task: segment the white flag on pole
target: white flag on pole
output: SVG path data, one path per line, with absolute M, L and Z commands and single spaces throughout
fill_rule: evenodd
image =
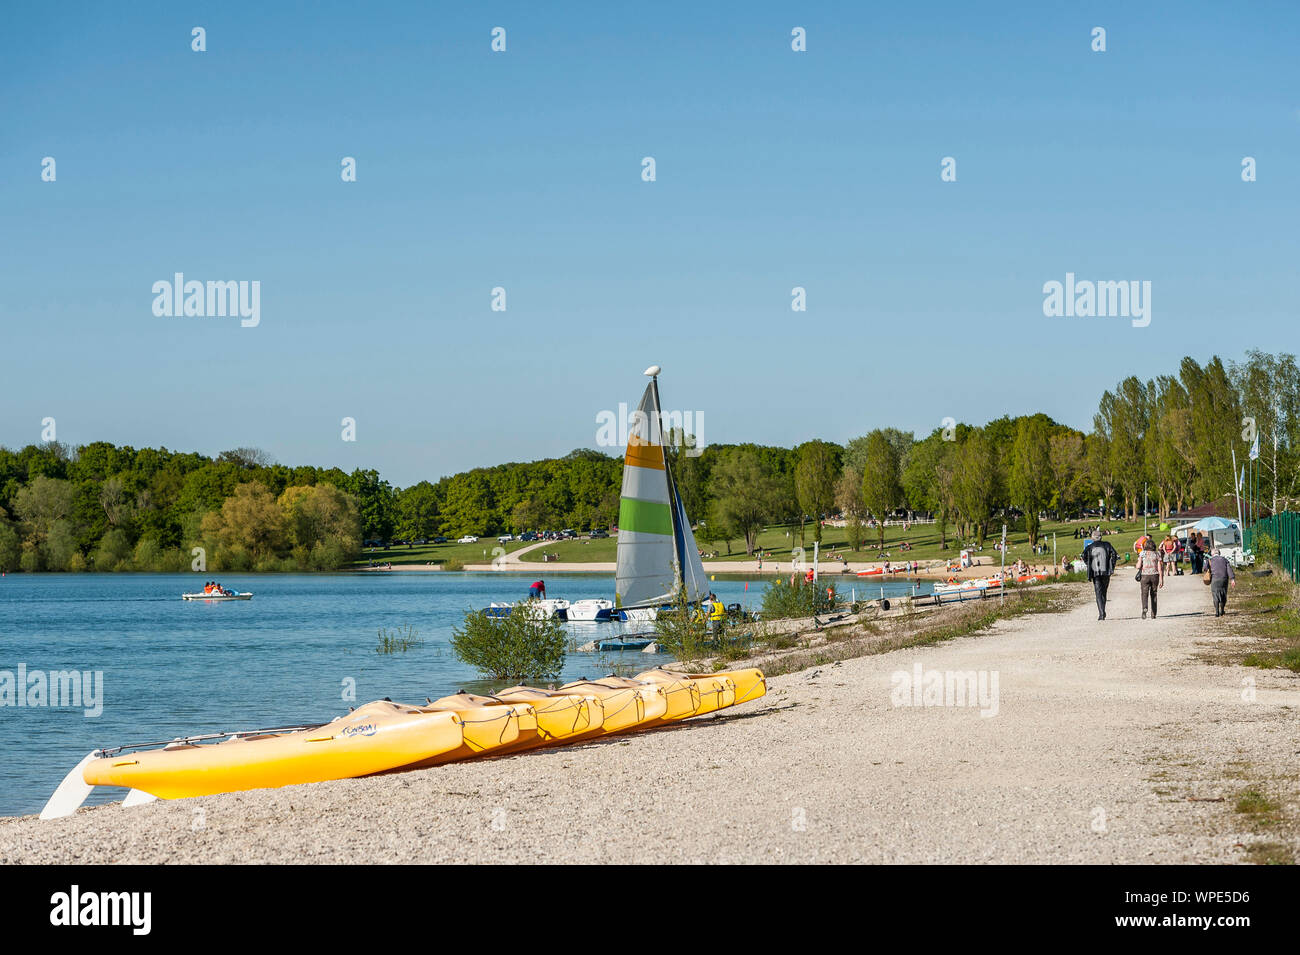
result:
M 1249 455 L 1250 460 L 1258 460 L 1260 452 L 1259 438 L 1257 433 L 1250 450 Z

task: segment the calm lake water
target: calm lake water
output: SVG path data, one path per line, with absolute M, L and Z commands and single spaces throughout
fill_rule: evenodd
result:
M 481 692 L 500 688 L 454 658 L 447 641 L 467 609 L 480 609 L 495 600 L 521 599 L 535 574 L 389 573 L 324 575 L 222 575 L 226 588 L 255 593 L 253 600 L 213 604 L 180 601 L 179 593 L 202 588 L 194 575 L 10 575 L 0 578 L 0 671 L 103 671 L 102 714 L 88 718 L 82 708 L 0 708 L 0 815 L 37 813 L 64 775 L 92 748 L 209 732 L 325 722 L 373 698 L 418 702 L 467 689 Z M 666 657 L 636 652 L 568 654 L 563 679 L 605 676 L 618 664 L 644 669 L 666 661 Z M 548 578 L 548 597 L 612 597 L 612 575 L 565 575 Z M 723 601 L 757 608 L 765 582 L 717 579 L 713 589 Z M 391 655 L 377 654 L 378 628 L 414 627 L 425 645 Z M 567 624 L 580 645 L 595 637 L 651 629 L 651 624 Z M 121 799 L 125 790 L 97 789 L 88 805 Z M 342 699 L 346 680 L 355 680 L 356 703 Z M 885 594 L 908 592 L 906 583 L 886 582 Z M 858 587 L 859 595 L 879 596 L 878 584 Z M 856 580 L 840 583 L 846 596 Z

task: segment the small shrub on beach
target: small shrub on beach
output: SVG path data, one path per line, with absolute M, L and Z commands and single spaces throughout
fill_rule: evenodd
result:
M 506 617 L 491 617 L 483 610 L 467 612 L 462 627 L 454 629 L 450 645 L 458 658 L 494 679 L 516 680 L 556 676 L 563 669 L 567 639 L 564 629 L 554 619 L 526 612 L 518 607 Z
M 662 610 L 656 615 L 655 626 L 656 639 L 661 651 L 671 655 L 679 661 L 687 662 L 707 655 L 710 636 L 707 622 L 698 607 L 692 607 L 686 599 L 685 590 L 680 589 L 671 607 Z

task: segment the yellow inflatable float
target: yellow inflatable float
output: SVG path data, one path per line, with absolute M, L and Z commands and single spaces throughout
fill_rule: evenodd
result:
M 168 799 L 283 786 L 368 775 L 426 761 L 457 751 L 464 743 L 461 715 L 451 710 L 430 711 L 380 700 L 363 705 L 345 716 L 315 728 L 277 734 L 230 736 L 220 742 L 172 744 L 164 748 L 102 756 L 86 763 L 81 774 L 86 784 L 130 788 Z
M 367 703 L 347 715 L 320 725 L 183 738 L 160 748 L 154 743 L 91 752 L 64 780 L 42 813 L 44 819 L 72 813 L 97 785 L 132 788 L 129 804 L 141 793 L 172 799 L 364 776 L 430 766 L 477 757 L 501 755 L 655 727 L 709 713 L 764 696 L 767 687 L 761 670 L 746 669 L 691 675 L 657 667 L 630 678 L 616 676 L 571 682 L 555 690 L 515 685 L 492 696 L 459 693 L 417 706 L 381 701 Z

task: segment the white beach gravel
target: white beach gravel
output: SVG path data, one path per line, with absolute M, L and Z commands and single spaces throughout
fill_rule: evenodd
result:
M 977 636 L 831 664 L 771 680 L 766 698 L 672 728 L 585 745 L 395 775 L 122 808 L 116 805 L 87 809 L 63 820 L 0 819 L 0 863 L 602 862 L 1217 863 L 1246 861 L 1244 845 L 1271 839 L 1297 848 L 1295 827 L 1257 833 L 1232 810 L 1235 794 L 1248 785 L 1265 788 L 1295 818 L 1300 684 L 1295 673 L 1210 665 L 1193 657 L 1207 643 L 1230 638 L 1209 613 L 1209 592 L 1196 577 L 1172 578 L 1161 595 L 1162 618 L 1139 620 L 1137 586 L 1123 573 L 1112 584 L 1109 620 L 1098 623 L 1090 594 L 1066 613 L 1020 617 Z M 918 663 L 928 670 L 997 672 L 999 685 L 998 715 L 986 718 L 972 707 L 895 707 L 890 675 Z M 1245 676 L 1255 680 L 1255 702 L 1242 700 Z

